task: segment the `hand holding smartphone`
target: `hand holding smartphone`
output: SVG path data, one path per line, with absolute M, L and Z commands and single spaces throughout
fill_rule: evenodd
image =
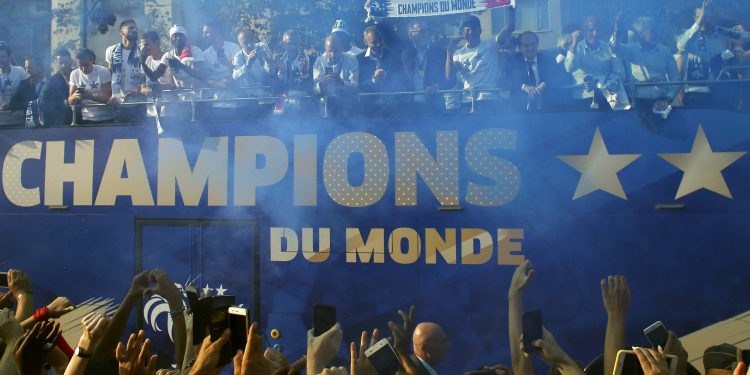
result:
M 533 342 L 543 338 L 543 331 L 541 311 L 539 310 L 534 310 L 523 313 L 522 322 L 524 351 L 527 353 L 537 352 L 541 349 L 533 345 Z
M 617 355 L 616 360 L 616 364 L 613 375 L 645 375 L 639 360 L 635 352 L 631 350 L 620 350 Z M 673 355 L 665 355 L 670 375 L 675 375 L 678 362 L 678 358 Z
M 317 337 L 331 329 L 337 322 L 336 317 L 336 308 L 332 306 L 318 304 L 313 305 L 313 335 Z
M 367 349 L 366 349 L 365 354 L 379 375 L 395 375 L 401 368 L 400 362 L 398 357 L 386 338 L 380 340 Z
M 228 308 L 229 326 L 231 333 L 231 337 L 229 345 L 230 347 L 231 353 L 235 353 L 239 350 L 244 350 L 246 346 L 247 338 L 249 327 L 249 313 L 247 309 L 233 306 Z

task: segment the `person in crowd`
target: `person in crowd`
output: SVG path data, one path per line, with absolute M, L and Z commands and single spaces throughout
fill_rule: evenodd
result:
M 306 53 L 302 47 L 302 38 L 300 33 L 295 30 L 288 30 L 282 35 L 281 50 L 275 63 L 275 74 L 277 79 L 280 83 L 282 93 L 287 99 L 289 107 L 300 109 L 307 109 L 309 101 L 302 98 L 314 94 L 313 85 L 313 70 L 314 60 L 312 56 Z
M 55 53 L 55 64 L 57 67 L 57 72 L 45 80 L 44 84 L 39 95 L 39 105 L 43 126 L 58 126 L 69 125 L 72 120 L 72 113 L 68 101 L 70 76 L 73 69 L 73 61 L 69 51 L 64 48 L 58 48 Z
M 159 67 L 164 54 L 161 48 L 161 42 L 158 33 L 154 31 L 149 31 L 144 34 L 141 39 L 142 52 L 141 57 L 141 63 L 147 67 L 152 71 L 156 71 Z M 152 97 L 160 97 L 165 100 L 177 100 L 177 95 L 171 91 L 164 92 L 164 90 L 171 90 L 175 89 L 175 82 L 169 67 L 163 73 L 155 82 L 148 78 L 146 83 L 147 87 L 146 93 Z M 163 104 L 159 106 L 159 111 L 158 115 L 162 117 L 173 117 L 180 113 L 178 104 Z M 157 116 L 157 110 L 155 105 L 147 106 L 147 116 L 152 118 Z
M 351 38 L 351 34 L 349 30 L 345 21 L 341 20 L 336 20 L 333 26 L 331 31 L 331 35 L 336 39 L 337 43 L 341 43 L 343 49 L 343 53 L 349 54 L 353 56 L 356 56 L 364 51 L 364 49 L 358 47 Z
M 224 40 L 224 28 L 221 22 L 214 20 L 205 23 L 203 27 L 203 38 L 205 43 L 208 47 L 203 51 L 207 67 L 210 69 L 211 81 L 220 86 L 224 86 L 232 81 L 232 74 L 234 67 L 232 64 L 232 60 L 237 53 L 241 50 L 240 46 L 236 43 Z
M 313 78 L 315 91 L 323 97 L 327 104 L 330 112 L 337 113 L 346 112 L 353 109 L 359 82 L 359 67 L 357 59 L 353 56 L 342 52 L 344 47 L 340 45 L 331 34 L 325 40 L 324 44 L 325 48 L 325 53 L 316 59 L 313 69 Z
M 142 52 L 141 56 L 142 64 L 146 65 L 151 71 L 156 71 L 159 67 L 164 54 L 162 50 L 160 38 L 157 32 L 153 31 L 149 31 L 141 37 Z M 153 81 L 149 78 L 146 81 L 151 89 L 155 88 L 168 90 L 173 89 L 175 86 L 171 71 L 168 66 L 162 75 L 157 80 Z
M 22 125 L 24 121 L 25 111 L 24 113 L 25 106 L 12 105 L 11 102 L 22 82 L 29 78 L 23 67 L 10 65 L 13 58 L 12 49 L 3 41 L 0 45 L 0 126 L 9 125 Z
M 146 77 L 141 64 L 141 55 L 143 52 L 138 44 L 139 38 L 138 30 L 136 22 L 130 18 L 121 22 L 119 29 L 121 40 L 120 42 L 107 48 L 105 52 L 105 59 L 112 76 L 112 96 L 115 100 L 120 101 L 124 100 L 127 96 L 141 91 L 141 86 L 145 81 Z
M 382 35 L 379 29 L 371 26 L 364 31 L 364 41 L 367 49 L 356 56 L 359 68 L 359 90 L 364 93 L 387 92 L 394 92 L 404 89 L 403 81 L 402 68 L 399 57 L 392 52 L 385 43 Z M 383 113 L 391 108 L 397 101 L 397 97 L 384 95 L 362 100 L 369 103 L 364 109 Z
M 614 31 L 610 41 L 610 50 L 630 68 L 630 75 L 629 80 L 638 83 L 661 83 L 679 80 L 677 65 L 670 50 L 665 46 L 657 42 L 654 18 L 640 17 L 632 24 L 635 38 L 633 42 L 625 43 L 621 42 L 622 22 L 622 17 L 620 13 L 616 19 Z M 641 120 L 649 127 L 656 127 L 669 113 L 673 99 L 679 90 L 679 86 L 672 85 L 637 86 L 631 98 L 638 110 Z
M 703 356 L 703 362 L 705 373 L 707 375 L 730 375 L 737 362 L 738 358 L 737 359 L 738 348 L 734 345 L 723 343 L 721 344 L 711 346 L 705 349 Z
M 199 48 L 190 44 L 188 40 L 187 30 L 183 26 L 175 25 L 169 31 L 170 39 L 173 49 L 169 50 L 163 55 L 158 67 L 154 70 L 143 64 L 142 65 L 148 77 L 152 81 L 156 81 L 165 74 L 168 68 L 170 69 L 174 80 L 175 86 L 179 88 L 196 88 L 201 86 L 202 82 L 207 80 L 204 63 L 205 61 L 203 51 Z M 189 97 L 183 97 L 183 99 L 189 99 Z
M 677 47 L 682 55 L 683 65 L 682 76 L 685 81 L 707 81 L 717 79 L 720 72 L 726 65 L 726 61 L 734 57 L 729 49 L 730 45 L 728 40 L 717 32 L 711 15 L 710 0 L 704 0 L 703 5 L 695 9 L 694 24 L 677 39 Z M 685 86 L 684 105 L 688 107 L 718 107 L 719 96 L 711 92 L 712 88 L 705 84 L 692 84 Z
M 518 51 L 511 61 L 510 66 L 510 79 L 512 103 L 513 110 L 526 111 L 548 110 L 562 107 L 564 95 L 558 89 L 563 86 L 562 80 L 567 76 L 561 64 L 557 64 L 554 56 L 539 53 L 539 38 L 535 33 L 529 31 L 521 33 L 518 37 Z
M 75 57 L 78 67 L 70 75 L 68 103 L 79 105 L 81 119 L 86 123 L 106 122 L 114 119 L 114 114 L 109 103 L 112 95 L 111 76 L 109 70 L 105 67 L 100 65 L 96 65 L 96 56 L 93 51 L 86 49 L 82 49 L 77 52 Z
M 402 53 L 402 58 L 404 75 L 409 78 L 411 85 L 410 91 L 424 91 L 425 95 L 414 95 L 414 102 L 424 110 L 431 112 L 442 111 L 444 107 L 442 95 L 437 94 L 438 90 L 450 88 L 445 78 L 445 65 L 446 53 L 445 48 L 430 42 L 430 30 L 427 22 L 418 18 L 408 22 L 408 34 L 410 43 L 405 46 Z
M 431 322 L 424 322 L 417 325 L 414 330 L 412 339 L 414 356 L 416 359 L 415 363 L 429 374 L 434 375 L 438 374 L 434 368 L 444 360 L 450 348 L 448 337 L 444 330 L 439 324 Z
M 273 57 L 266 43 L 260 41 L 256 32 L 247 28 L 243 28 L 238 32 L 237 37 L 241 50 L 235 54 L 232 61 L 234 67 L 232 76 L 236 85 L 243 88 L 242 91 L 248 93 L 251 97 L 269 98 L 273 95 L 270 89 L 273 66 Z M 257 103 L 252 104 L 258 111 L 272 110 L 276 99 L 259 99 Z
M 600 42 L 600 28 L 598 19 L 594 17 L 587 17 L 582 23 L 580 29 L 572 32 L 570 45 L 566 53 L 564 61 L 565 70 L 575 78 L 577 86 L 581 87 L 574 92 L 574 98 L 583 101 L 584 105 L 593 109 L 620 110 L 625 110 L 630 108 L 629 100 L 622 84 L 626 77 L 624 65 L 620 59 L 612 55 L 607 47 Z
M 24 60 L 24 69 L 29 77 L 28 81 L 24 81 L 24 90 L 28 91 L 27 95 L 23 95 L 25 100 L 32 100 L 38 98 L 45 85 L 45 71 L 39 58 L 32 56 L 27 56 Z
M 463 47 L 456 49 L 457 40 L 452 41 L 448 46 L 446 64 L 446 79 L 451 82 L 458 80 L 462 89 L 479 90 L 474 94 L 477 101 L 475 109 L 482 111 L 492 109 L 496 109 L 500 99 L 499 88 L 501 74 L 498 47 L 494 41 L 481 39 L 482 28 L 479 18 L 473 16 L 468 16 L 462 21 L 461 28 L 466 44 Z M 469 107 L 472 93 L 467 92 L 462 97 L 461 101 L 465 109 Z M 482 89 L 488 89 L 494 91 L 482 91 Z M 449 97 L 449 103 L 453 99 Z

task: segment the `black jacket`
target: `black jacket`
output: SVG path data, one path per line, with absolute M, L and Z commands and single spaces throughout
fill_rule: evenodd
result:
M 68 81 L 65 78 L 62 73 L 59 72 L 45 79 L 45 84 L 39 96 L 39 105 L 41 114 L 44 121 L 44 126 L 62 126 L 69 125 L 72 120 L 72 113 L 70 107 L 65 104 L 68 97 L 69 91 Z
M 367 50 L 364 51 L 357 55 L 359 67 L 359 88 L 361 92 L 383 92 L 403 90 L 407 87 L 404 82 L 402 64 L 400 60 L 400 55 L 394 55 L 387 47 L 383 52 L 380 63 L 386 74 L 387 75 L 376 84 L 371 81 L 377 65 L 376 60 L 365 57 Z
M 565 106 L 569 101 L 565 98 L 572 97 L 571 93 L 562 89 L 572 77 L 565 72 L 563 64 L 558 64 L 553 55 L 540 52 L 537 56 L 537 67 L 539 78 L 537 84 L 545 82 L 545 87 L 538 101 L 541 110 L 547 110 L 558 109 Z M 516 53 L 510 59 L 508 66 L 508 82 L 514 109 L 519 110 L 526 110 L 529 98 L 528 94 L 521 88 L 523 84 L 531 84 L 528 72 L 528 67 L 525 58 L 520 53 Z

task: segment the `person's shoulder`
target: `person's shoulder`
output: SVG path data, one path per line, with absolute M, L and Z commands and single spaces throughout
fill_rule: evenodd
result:
M 196 54 L 196 53 L 201 54 L 204 52 L 200 47 L 195 46 L 191 45 L 190 47 L 191 53 Z M 212 47 L 213 46 L 209 47 L 212 48 Z
M 18 66 L 12 65 L 10 74 L 16 76 L 27 76 L 27 75 L 24 68 L 20 66 Z
M 236 51 L 238 51 L 242 48 L 237 43 L 230 41 L 226 41 L 225 39 L 224 44 L 226 45 L 225 48 L 226 50 L 231 51 L 234 53 Z
M 96 74 L 101 77 L 111 77 L 111 74 L 108 68 L 105 67 L 100 65 L 94 65 L 93 67 Z

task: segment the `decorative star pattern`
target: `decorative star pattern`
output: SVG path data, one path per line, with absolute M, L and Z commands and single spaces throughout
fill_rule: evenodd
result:
M 601 190 L 626 200 L 627 198 L 617 173 L 639 158 L 641 154 L 609 154 L 600 132 L 599 128 L 596 128 L 593 140 L 587 155 L 556 156 L 561 160 L 573 168 L 579 171 L 581 175 L 572 200 L 574 200 L 596 191 Z
M 683 176 L 674 199 L 678 199 L 701 189 L 706 189 L 731 199 L 732 195 L 723 176 L 722 171 L 747 153 L 745 152 L 713 152 L 701 124 L 700 125 L 690 152 L 684 153 L 658 154 L 661 158 L 683 171 Z

